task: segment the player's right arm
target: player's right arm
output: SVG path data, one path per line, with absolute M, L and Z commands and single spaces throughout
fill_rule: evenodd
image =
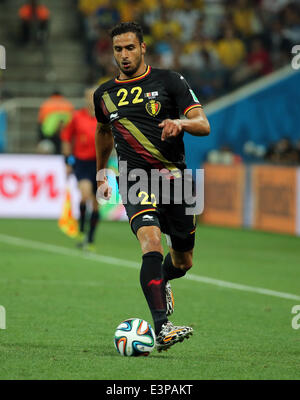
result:
M 101 85 L 94 93 L 93 99 L 94 103 L 95 115 L 98 121 L 96 129 L 95 139 L 96 153 L 97 175 L 97 184 L 98 188 L 97 193 L 97 197 L 104 198 L 102 199 L 108 200 L 110 197 L 112 189 L 110 188 L 108 184 L 106 175 L 105 170 L 107 166 L 110 155 L 114 145 L 114 141 L 111 127 L 109 118 L 104 106 L 103 95 L 103 88 Z
M 97 123 L 95 139 L 97 168 L 97 185 L 100 190 L 96 193 L 99 194 L 101 198 L 108 200 L 111 194 L 111 188 L 108 184 L 107 179 L 105 172 L 110 155 L 113 148 L 114 142 L 111 126 L 108 124 Z

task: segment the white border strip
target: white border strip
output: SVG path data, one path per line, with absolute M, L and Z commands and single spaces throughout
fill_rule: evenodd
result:
M 44 251 L 69 257 L 81 258 L 87 260 L 109 264 L 119 266 L 124 266 L 129 268 L 138 269 L 140 268 L 140 263 L 132 261 L 105 256 L 97 254 L 85 253 L 81 251 L 67 248 L 61 246 L 53 245 L 36 241 L 0 234 L 0 242 L 10 245 L 19 246 L 41 251 Z M 300 296 L 288 293 L 280 292 L 263 288 L 256 287 L 219 280 L 212 278 L 190 274 L 187 274 L 186 279 L 198 282 L 210 284 L 224 288 L 256 293 L 285 299 L 300 301 Z

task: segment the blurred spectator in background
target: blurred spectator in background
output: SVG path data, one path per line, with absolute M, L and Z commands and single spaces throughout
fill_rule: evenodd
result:
M 75 111 L 71 121 L 67 124 L 61 132 L 62 152 L 65 157 L 68 176 L 73 170 L 77 179 L 79 189 L 81 194 L 79 226 L 80 230 L 80 234 L 78 238 L 78 247 L 82 247 L 92 251 L 95 249 L 93 245 L 95 232 L 99 219 L 98 203 L 96 197 L 97 186 L 96 177 L 96 160 L 95 137 L 97 122 L 94 112 L 93 98 L 93 94 L 96 88 L 90 88 L 85 91 L 85 107 L 79 110 Z M 92 211 L 89 220 L 89 227 L 87 237 L 85 234 L 85 228 L 87 209 L 87 204 L 90 200 L 92 204 Z
M 144 6 L 142 1 L 138 0 L 129 0 L 125 1 L 119 0 L 117 5 L 120 15 L 120 21 L 125 22 L 133 21 L 138 20 L 140 19 L 143 11 Z
M 282 23 L 278 17 L 272 20 L 270 27 L 270 33 L 267 38 L 268 42 L 267 44 L 269 50 L 273 65 L 275 69 L 279 68 L 285 65 L 289 62 L 292 47 L 292 43 L 288 39 L 284 37 L 283 32 L 283 27 Z
M 266 75 L 272 72 L 273 68 L 269 53 L 266 49 L 262 40 L 259 36 L 251 40 L 250 50 L 247 56 L 247 63 L 249 67 L 252 72 L 252 74 L 255 78 Z
M 232 17 L 234 26 L 240 36 L 246 40 L 255 34 L 259 33 L 262 29 L 260 21 L 254 6 L 251 1 L 247 0 L 239 0 L 235 2 L 234 1 L 234 5 L 232 13 Z
M 201 17 L 201 13 L 200 8 L 202 9 L 203 3 L 199 5 L 199 1 L 191 0 L 185 0 L 182 8 L 176 9 L 175 10 L 172 16 L 174 20 L 178 21 L 180 25 L 182 30 L 181 35 L 181 39 L 183 42 L 187 42 L 191 40 L 194 34 L 197 23 Z
M 272 62 L 269 54 L 265 47 L 261 38 L 257 37 L 251 40 L 250 51 L 247 56 L 246 61 L 232 76 L 232 83 L 238 84 L 242 84 L 270 73 L 273 71 Z
M 115 64 L 113 57 L 111 45 L 111 41 L 107 31 L 100 26 L 99 25 L 98 30 L 99 34 L 98 39 L 94 48 L 94 69 L 91 71 L 90 82 L 93 83 L 98 80 L 97 77 L 102 76 L 109 76 Z
M 217 1 L 191 0 L 113 0 L 79 0 L 78 7 L 84 26 L 84 47 L 88 68 L 91 72 L 88 76 L 89 82 L 95 82 L 106 76 L 109 67 L 113 62 L 109 38 L 107 33 L 114 23 L 120 20 L 126 21 L 135 20 L 142 25 L 149 59 L 152 65 L 158 68 L 173 68 L 185 74 L 204 101 L 211 100 L 259 76 L 263 76 L 275 69 L 286 65 L 291 58 L 291 47 L 296 40 L 300 43 L 300 0 L 221 0 Z
M 118 1 L 116 0 L 94 0 L 90 1 L 86 0 L 80 0 L 78 4 L 78 9 L 81 14 L 82 19 L 81 23 L 83 31 L 84 45 L 85 59 L 88 66 L 87 77 L 87 82 L 90 84 L 95 82 L 102 75 L 103 75 L 108 64 L 112 62 L 111 49 L 108 33 L 109 28 L 120 20 L 120 13 L 117 7 Z
M 235 154 L 229 145 L 224 145 L 218 150 L 212 150 L 208 153 L 207 158 L 207 162 L 214 164 L 221 164 L 228 165 L 237 164 L 242 162 L 242 157 L 237 154 Z
M 98 87 L 99 86 L 109 80 L 117 76 L 118 72 L 116 65 L 113 63 L 109 63 L 109 64 L 105 66 L 105 70 L 103 75 L 101 77 L 97 82 Z
M 98 24 L 102 29 L 106 30 L 110 29 L 110 27 L 116 24 L 120 21 L 120 15 L 119 11 L 117 7 L 117 1 L 119 0 L 110 0 L 96 9 L 94 14 L 96 18 Z
M 74 108 L 71 102 L 66 99 L 59 91 L 54 91 L 50 97 L 42 103 L 39 110 L 38 119 L 38 123 L 39 137 L 40 141 L 38 145 L 38 152 L 49 152 L 57 154 L 61 154 L 60 141 L 60 131 L 71 119 Z
M 290 139 L 286 137 L 283 137 L 274 144 L 269 147 L 265 155 L 265 160 L 272 163 L 286 165 L 296 165 L 299 161 L 299 153 L 296 147 L 294 147 Z
M 191 86 L 195 87 L 196 92 L 203 101 L 214 99 L 222 88 L 223 71 L 221 63 L 213 41 L 206 36 L 205 36 L 203 24 L 202 25 L 203 19 L 198 19 L 194 32 L 190 40 L 183 45 L 179 58 L 179 68 L 191 83 Z
M 244 161 L 249 162 L 259 162 L 259 163 L 263 162 L 267 151 L 265 145 L 256 143 L 251 140 L 244 142 L 243 151 L 243 155 Z
M 43 45 L 47 39 L 49 31 L 49 24 L 50 14 L 49 10 L 46 6 L 39 4 L 38 0 L 30 0 L 19 9 L 19 16 L 21 23 L 21 33 L 20 41 L 22 44 L 26 44 L 32 40 L 36 42 L 41 45 Z
M 154 46 L 155 54 L 156 52 L 158 62 L 161 68 L 169 68 L 173 65 L 175 65 L 177 59 L 178 53 L 178 49 L 180 52 L 180 48 L 178 48 L 178 43 L 174 37 L 171 32 L 167 32 L 160 40 L 157 40 Z
M 182 28 L 179 22 L 173 19 L 170 11 L 167 7 L 162 4 L 160 10 L 160 18 L 155 21 L 151 27 L 151 32 L 155 41 L 165 41 L 167 36 L 171 37 L 176 40 L 180 40 L 182 32 Z
M 268 15 L 267 21 L 269 18 L 273 18 L 277 14 L 286 6 L 292 1 L 290 0 L 260 0 L 259 3 L 262 10 L 264 14 Z
M 233 74 L 241 65 L 245 58 L 246 54 L 246 47 L 242 40 L 236 35 L 233 28 L 228 25 L 225 29 L 224 36 L 218 41 L 217 46 L 217 50 L 219 58 L 223 66 L 225 74 L 224 86 L 227 90 L 231 84 L 231 79 Z
M 94 11 L 100 7 L 100 6 L 105 5 L 108 3 L 108 0 L 79 0 L 78 3 L 78 10 L 86 16 L 91 15 Z
M 300 13 L 299 0 L 297 3 L 293 2 L 289 4 L 284 8 L 282 12 L 282 16 L 284 23 L 283 36 L 293 44 L 299 44 L 300 42 Z

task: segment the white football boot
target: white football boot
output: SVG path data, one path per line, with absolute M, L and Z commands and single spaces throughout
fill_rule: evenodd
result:
M 162 350 L 166 350 L 173 345 L 184 340 L 189 338 L 193 333 L 193 328 L 186 326 L 175 326 L 169 321 L 163 324 L 160 332 L 156 338 L 156 348 L 160 353 Z

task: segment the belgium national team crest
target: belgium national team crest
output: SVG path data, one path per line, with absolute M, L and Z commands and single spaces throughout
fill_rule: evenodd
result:
M 146 106 L 146 110 L 151 116 L 155 117 L 160 111 L 161 107 L 161 103 L 155 100 L 150 100 L 150 101 L 146 103 L 145 108 Z

